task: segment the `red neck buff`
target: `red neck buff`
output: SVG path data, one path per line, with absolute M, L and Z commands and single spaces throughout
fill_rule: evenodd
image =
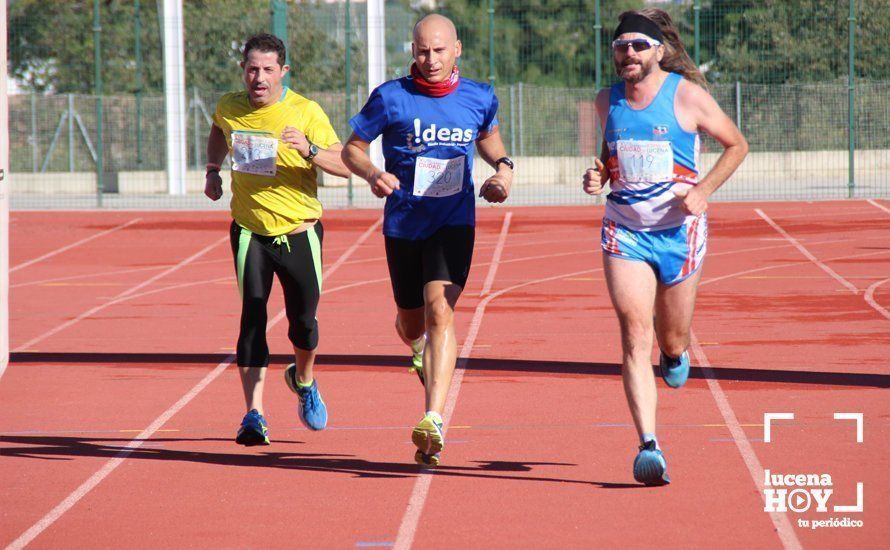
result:
M 425 78 L 414 63 L 412 63 L 410 69 L 414 84 L 422 94 L 433 97 L 443 97 L 451 93 L 457 89 L 459 82 L 459 69 L 455 63 L 450 77 L 438 83 L 431 83 Z

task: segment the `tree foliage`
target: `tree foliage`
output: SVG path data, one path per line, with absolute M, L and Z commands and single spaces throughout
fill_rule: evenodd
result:
M 707 30 L 704 39 L 717 46 L 712 53 L 710 78 L 715 81 L 761 83 L 816 82 L 846 77 L 848 73 L 848 27 L 849 3 L 830 0 L 799 0 L 792 2 L 781 0 L 714 0 L 703 10 L 702 17 Z M 890 57 L 884 49 L 870 47 L 890 35 L 890 4 L 885 0 L 856 0 L 856 72 L 858 77 L 880 80 L 890 78 Z
M 36 91 L 52 91 L 60 93 L 92 93 L 94 84 L 94 59 L 93 2 L 89 0 L 16 0 L 9 8 L 9 45 L 11 74 L 26 87 Z M 229 90 L 240 86 L 241 45 L 249 35 L 259 32 L 268 32 L 271 26 L 271 14 L 268 2 L 245 2 L 238 0 L 190 0 L 183 3 L 186 85 L 211 90 Z M 322 90 L 342 87 L 343 77 L 344 41 L 316 20 L 327 13 L 311 4 L 291 3 L 288 10 L 289 42 L 288 46 L 296 79 L 304 89 Z M 131 0 L 102 0 L 100 4 L 102 72 L 103 88 L 106 94 L 135 93 L 138 86 L 135 46 L 135 2 Z M 163 50 L 157 1 L 145 0 L 140 2 L 142 91 L 157 92 L 163 90 Z
M 700 57 L 711 81 L 763 83 L 814 82 L 847 77 L 847 3 L 828 0 L 702 0 Z M 494 75 L 498 84 L 521 82 L 546 86 L 589 87 L 595 76 L 595 0 L 496 0 L 494 20 Z M 94 80 L 93 0 L 11 0 L 8 12 L 10 74 L 30 90 L 41 91 L 92 93 Z M 270 1 L 190 0 L 184 2 L 186 85 L 219 92 L 240 87 L 240 48 L 247 35 L 270 29 Z M 100 6 L 103 83 L 105 94 L 157 93 L 163 89 L 163 52 L 157 0 L 140 1 L 142 60 L 138 67 L 135 52 L 135 0 L 101 0 Z M 345 82 L 344 4 L 293 0 L 288 3 L 289 48 L 295 88 L 308 91 L 342 90 Z M 890 57 L 883 45 L 890 33 L 890 3 L 886 0 L 856 0 L 856 76 L 875 80 L 890 79 Z M 454 19 L 465 48 L 460 67 L 465 74 L 486 81 L 489 76 L 489 0 L 438 0 L 436 9 Z M 393 0 L 386 5 L 391 75 L 404 74 L 405 43 L 410 40 L 410 19 L 423 15 L 415 0 Z M 620 12 L 649 5 L 645 0 L 601 0 L 601 54 L 603 84 L 614 78 L 609 42 Z M 364 4 L 353 3 L 352 75 L 356 84 L 364 80 Z M 671 11 L 690 52 L 694 56 L 692 1 L 654 4 Z M 143 78 L 140 88 L 137 76 L 139 67 Z
M 541 85 L 564 86 L 588 86 L 593 82 L 595 71 L 595 0 L 527 0 L 522 2 L 495 2 L 494 29 L 494 60 L 496 81 L 503 84 L 522 82 Z M 462 62 L 467 72 L 477 78 L 487 79 L 489 75 L 489 27 L 488 0 L 441 0 L 439 10 L 454 20 L 464 47 Z M 603 76 L 612 74 L 609 45 L 612 31 L 616 25 L 618 14 L 629 9 L 636 9 L 645 5 L 643 0 L 601 1 L 601 22 L 603 26 L 601 45 L 601 57 L 604 69 Z

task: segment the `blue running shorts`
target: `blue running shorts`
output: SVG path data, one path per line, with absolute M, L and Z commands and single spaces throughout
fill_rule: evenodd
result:
M 680 226 L 657 231 L 639 231 L 628 228 L 607 219 L 603 220 L 601 243 L 603 251 L 613 257 L 629 260 L 645 262 L 652 267 L 659 281 L 664 284 L 673 285 L 681 282 L 696 272 L 703 262 L 707 246 L 707 220 L 704 214 Z

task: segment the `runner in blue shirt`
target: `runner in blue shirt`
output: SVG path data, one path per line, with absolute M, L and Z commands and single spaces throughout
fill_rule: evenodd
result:
M 456 63 L 462 48 L 452 21 L 433 13 L 418 21 L 413 32 L 411 76 L 386 82 L 373 91 L 362 111 L 350 120 L 353 132 L 342 153 L 343 162 L 357 175 L 367 180 L 375 196 L 385 198 L 384 227 L 386 254 L 397 309 L 396 330 L 402 340 L 413 349 L 412 364 L 426 389 L 426 413 L 411 433 L 416 448 L 415 459 L 418 463 L 436 466 L 444 443 L 442 414 L 456 364 L 457 346 L 453 324 L 454 307 L 467 281 L 474 247 L 475 197 L 472 176 L 474 146 L 486 162 L 497 172 L 483 183 L 478 194 L 490 203 L 501 203 L 508 197 L 513 177 L 513 162 L 508 158 L 498 128 L 498 102 L 491 86 L 461 77 Z M 367 153 L 370 142 L 382 135 L 385 171 L 373 165 Z

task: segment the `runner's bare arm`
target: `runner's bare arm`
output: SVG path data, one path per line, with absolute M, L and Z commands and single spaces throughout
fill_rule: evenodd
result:
M 349 170 L 343 163 L 341 157 L 342 145 L 338 143 L 331 145 L 326 149 L 319 147 L 317 154 L 310 162 L 321 169 L 325 172 L 340 177 L 347 177 L 351 174 Z M 310 144 L 306 135 L 298 129 L 289 126 L 284 129 L 281 137 L 282 141 L 288 144 L 289 147 L 296 150 L 299 154 L 305 158 L 310 154 Z
M 400 187 L 398 178 L 392 174 L 381 170 L 373 164 L 367 152 L 370 144 L 353 133 L 342 150 L 341 157 L 344 164 L 351 172 L 367 181 L 370 185 L 372 193 L 376 196 L 381 198 L 391 194 Z
M 486 180 L 480 188 L 479 195 L 489 202 L 498 203 L 504 202 L 509 194 L 513 178 L 513 170 L 504 163 L 497 164 L 497 160 L 507 156 L 506 150 L 499 132 L 499 127 L 495 125 L 490 132 L 480 132 L 479 136 L 476 141 L 476 146 L 481 158 L 496 170 L 495 174 Z
M 341 155 L 343 148 L 342 143 L 331 144 L 327 149 L 319 149 L 319 152 L 312 162 L 326 173 L 346 178 L 351 174 L 350 170 L 343 164 Z
M 204 192 L 207 197 L 214 201 L 218 200 L 223 195 L 222 186 L 222 180 L 219 172 L 219 168 L 225 159 L 228 152 L 228 147 L 224 133 L 219 127 L 213 124 L 209 134 L 206 149 L 208 168 L 216 167 L 216 170 L 208 169 L 205 176 L 205 188 Z
M 610 180 L 610 175 L 608 171 L 605 167 L 605 163 L 608 157 L 608 147 L 605 139 L 603 139 L 600 158 L 594 158 L 594 166 L 587 169 L 583 176 L 582 187 L 585 192 L 592 195 L 598 195 L 602 193 L 605 185 Z M 600 91 L 597 96 L 595 103 L 597 113 L 603 136 L 605 135 L 605 124 L 608 113 L 609 88 Z
M 707 200 L 711 194 L 723 185 L 743 161 L 748 151 L 748 143 L 740 131 L 708 92 L 702 88 L 689 82 L 683 81 L 678 89 L 677 96 L 677 106 L 684 117 L 694 123 L 697 129 L 710 135 L 724 147 L 724 151 L 708 174 L 689 190 L 678 194 L 683 200 L 684 209 L 696 216 L 707 209 Z

